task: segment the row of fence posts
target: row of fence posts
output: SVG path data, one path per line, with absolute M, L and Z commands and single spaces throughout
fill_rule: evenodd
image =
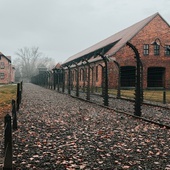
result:
M 71 67 L 72 65 L 76 65 L 75 69 L 73 66 L 73 69 L 77 72 L 76 75 L 77 79 L 76 82 L 76 96 L 79 97 L 79 72 L 78 63 L 72 62 L 71 61 L 70 65 L 65 65 L 60 68 L 56 68 L 51 71 L 47 71 L 33 77 L 32 78 L 31 82 L 35 84 L 43 86 L 52 89 L 54 86 L 54 91 L 56 88 L 56 84 L 58 92 L 60 88 L 60 83 L 62 83 L 62 91 L 64 94 L 65 88 L 65 83 L 67 83 L 66 88 L 67 86 L 68 94 L 70 95 L 73 88 L 73 80 L 71 71 Z M 134 58 L 135 58 L 136 62 L 135 79 L 134 108 L 134 115 L 137 116 L 141 116 L 142 114 L 142 106 L 144 98 L 143 87 L 143 66 L 142 62 L 140 58 L 140 55 L 137 49 L 134 45 L 127 41 L 126 45 L 130 47 L 135 54 Z M 102 59 L 104 64 L 100 64 L 98 65 L 102 67 L 102 82 L 101 87 L 102 91 L 103 103 L 105 106 L 109 106 L 108 81 L 108 62 L 110 61 L 114 61 L 119 71 L 118 80 L 117 98 L 121 98 L 121 68 L 118 62 L 117 62 L 111 59 L 106 56 L 101 52 L 102 53 L 94 53 L 94 55 L 99 55 Z M 87 57 L 87 59 L 84 59 L 80 62 L 85 62 L 84 67 L 84 69 L 86 64 L 88 66 L 86 71 L 82 69 L 84 73 L 83 74 L 84 78 L 83 83 L 83 92 L 86 92 L 86 99 L 90 101 L 90 93 L 94 93 L 94 89 L 90 91 L 90 73 L 90 69 L 92 69 L 92 79 L 93 79 L 93 73 L 93 68 L 90 67 L 90 64 Z M 164 89 L 163 94 L 163 104 L 166 104 L 166 89 Z M 68 71 L 66 73 L 65 75 L 65 71 L 66 67 Z M 87 82 L 87 86 L 85 86 L 85 81 Z M 91 80 L 92 82 L 92 87 L 93 85 L 93 81 L 94 80 Z M 67 76 L 66 81 L 65 80 L 65 76 Z
M 11 114 L 7 114 L 4 118 L 4 161 L 3 170 L 12 170 L 12 161 L 13 157 L 12 146 L 12 129 L 15 130 L 19 129 L 18 128 L 17 123 L 17 111 L 19 111 L 20 104 L 21 104 L 22 95 L 23 87 L 22 89 L 23 84 L 22 81 L 21 83 L 17 83 L 17 92 L 16 101 L 14 100 L 12 100 L 12 119 L 10 115 Z

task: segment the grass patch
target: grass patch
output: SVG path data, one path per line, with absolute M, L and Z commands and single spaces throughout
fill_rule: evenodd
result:
M 152 101 L 157 102 L 161 102 L 162 104 L 163 100 L 163 90 L 144 90 L 144 100 Z M 135 90 L 131 90 L 133 89 L 129 90 L 121 90 L 121 97 L 126 97 L 134 99 Z M 166 90 L 166 103 L 170 103 L 170 90 Z M 109 94 L 116 95 L 117 95 L 117 90 L 115 89 L 109 89 Z
M 16 100 L 17 86 L 18 85 L 5 85 L 1 87 L 0 88 L 0 117 L 4 116 L 4 114 L 12 109 L 11 104 L 12 99 Z
M 163 102 L 163 90 L 144 90 L 144 99 L 146 100 L 159 102 Z M 170 103 L 170 90 L 166 90 L 166 103 Z

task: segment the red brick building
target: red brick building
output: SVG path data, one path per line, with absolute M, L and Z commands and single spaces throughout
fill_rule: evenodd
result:
M 0 84 L 4 84 L 13 83 L 15 80 L 15 68 L 11 63 L 11 58 L 10 56 L 6 56 L 1 53 L 0 54 Z
M 126 45 L 128 41 L 135 46 L 139 52 L 141 61 L 143 66 L 143 88 L 155 88 L 163 87 L 170 88 L 170 50 L 169 52 L 170 44 L 170 28 L 169 24 L 165 21 L 159 13 L 153 15 L 123 30 L 86 49 L 75 55 L 70 57 L 62 65 L 63 67 L 70 66 L 72 74 L 72 78 L 74 86 L 76 83 L 76 67 L 75 62 L 79 67 L 79 85 L 82 86 L 84 81 L 88 75 L 88 66 L 90 63 L 90 84 L 94 86 L 101 86 L 102 76 L 101 68 L 104 64 L 99 54 L 96 58 L 96 54 L 101 53 L 109 59 L 108 66 L 108 72 L 109 88 L 117 88 L 118 84 L 119 71 L 118 67 L 115 63 L 119 64 L 121 75 L 120 73 L 120 77 L 121 87 L 134 87 L 135 83 L 135 77 L 136 61 L 134 51 Z M 153 43 L 156 39 L 159 44 Z M 67 72 L 66 75 L 67 78 Z

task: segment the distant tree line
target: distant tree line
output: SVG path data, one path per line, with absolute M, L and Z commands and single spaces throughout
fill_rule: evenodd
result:
M 18 51 L 16 53 L 17 57 L 14 61 L 14 63 L 16 71 L 16 81 L 19 81 L 21 78 L 23 81 L 30 82 L 32 76 L 35 76 L 37 73 L 38 75 L 38 68 L 45 67 L 48 69 L 52 69 L 55 65 L 55 63 L 54 59 L 48 57 L 43 54 L 44 53 L 39 52 L 39 48 L 37 47 L 27 48 L 29 47 L 23 47 L 25 48 L 18 49 Z

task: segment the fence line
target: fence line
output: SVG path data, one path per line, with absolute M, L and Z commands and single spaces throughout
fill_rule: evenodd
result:
M 4 118 L 4 161 L 3 170 L 11 170 L 13 169 L 12 166 L 13 153 L 12 148 L 12 129 L 15 130 L 17 130 L 18 129 L 17 124 L 17 114 L 16 110 L 19 111 L 19 107 L 21 103 L 22 95 L 22 89 L 23 83 L 22 82 L 17 84 L 17 102 L 14 100 L 12 100 L 12 115 L 13 123 L 11 123 L 11 117 L 8 113 Z M 13 126 L 10 125 L 12 124 Z

